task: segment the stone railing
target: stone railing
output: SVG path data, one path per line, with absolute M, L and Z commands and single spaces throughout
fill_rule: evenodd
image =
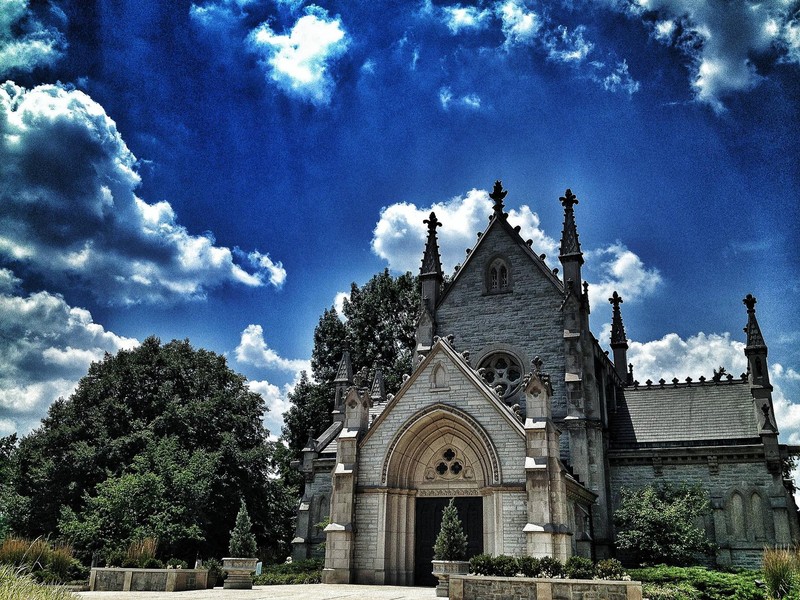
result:
M 521 600 L 552 600 L 556 599 L 585 600 L 642 600 L 642 582 L 625 581 L 558 579 L 549 579 L 514 577 L 496 577 L 472 575 L 450 575 L 449 600 L 501 600 L 509 598 L 517 598 Z
M 124 568 L 91 568 L 89 587 L 90 591 L 158 591 L 173 592 L 191 590 L 206 589 L 208 572 L 204 569 L 146 569 Z

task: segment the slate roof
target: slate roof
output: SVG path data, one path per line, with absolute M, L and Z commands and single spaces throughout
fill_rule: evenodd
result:
M 698 445 L 723 445 L 759 441 L 759 432 L 749 385 L 740 380 L 729 382 L 713 382 L 645 387 L 629 387 L 624 389 L 624 401 L 618 404 L 616 412 L 611 415 L 611 448 L 624 449 Z

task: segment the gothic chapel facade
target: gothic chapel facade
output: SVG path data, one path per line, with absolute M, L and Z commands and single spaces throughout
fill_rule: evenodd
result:
M 700 483 L 708 490 L 713 510 L 705 524 L 707 535 L 719 545 L 717 563 L 740 566 L 758 565 L 763 546 L 800 542 L 796 505 L 782 478 L 782 461 L 789 453 L 779 442 L 772 404 L 765 343 L 755 316 L 755 297 L 746 297 L 748 373 L 736 378 L 717 373 L 710 379 L 635 382 L 626 362 L 627 341 L 616 291 L 613 296 L 612 361 L 590 332 L 587 286 L 580 276 L 584 259 L 573 214 L 578 200 L 568 189 L 562 199 L 564 219 L 559 258 L 563 272 L 549 268 L 506 218 L 503 187 L 497 181 L 490 196 L 495 203 L 488 225 L 449 284 L 444 287 L 436 231 L 441 224 L 430 214 L 420 276 L 422 292 L 414 367 L 395 396 L 386 397 L 379 368 L 371 385 L 353 373 L 346 351 L 339 367 L 332 425 L 304 448 L 301 468 L 306 476 L 306 491 L 300 504 L 294 558 L 308 558 L 315 544 L 326 540 L 324 582 L 410 585 L 430 585 L 432 548 L 445 502 L 454 497 L 470 543 L 470 553 L 552 556 L 563 561 L 573 554 L 601 558 L 613 554 L 613 516 L 621 487 L 639 487 L 651 482 Z M 329 516 L 324 532 L 315 526 Z

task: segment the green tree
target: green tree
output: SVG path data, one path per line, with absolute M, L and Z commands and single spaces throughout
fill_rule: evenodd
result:
M 706 491 L 700 486 L 683 485 L 678 487 L 667 485 L 659 486 L 649 485 L 639 489 L 622 488 L 620 506 L 615 513 L 614 519 L 617 527 L 617 548 L 630 555 L 631 559 L 639 564 L 649 565 L 662 563 L 679 566 L 691 564 L 697 554 L 714 555 L 716 546 L 707 539 L 704 529 L 696 524 L 711 510 Z
M 234 527 L 231 531 L 228 549 L 231 557 L 255 557 L 257 552 L 257 545 L 255 536 L 251 531 L 252 526 L 244 500 L 242 500 L 239 510 L 237 514 Z
M 11 434 L 10 436 L 0 437 L 0 543 L 6 536 L 9 529 L 9 515 L 8 513 L 12 489 L 10 485 L 12 470 L 12 455 L 17 443 L 17 438 L 16 434 Z
M 335 308 L 333 307 L 324 311 L 314 331 L 314 343 L 312 351 L 311 363 L 312 371 L 315 381 L 322 384 L 331 384 L 335 379 L 342 353 L 346 343 L 347 329 Z
M 272 505 L 269 500 L 284 496 L 283 481 L 270 479 L 274 447 L 262 422 L 265 406 L 261 397 L 249 390 L 245 378 L 229 369 L 223 356 L 193 347 L 186 341 L 174 341 L 163 345 L 153 336 L 133 350 L 126 350 L 93 364 L 71 397 L 54 402 L 40 427 L 21 440 L 12 460 L 10 514 L 13 531 L 31 537 L 53 534 L 59 526 L 84 555 L 98 546 L 90 541 L 90 533 L 97 532 L 105 547 L 123 545 L 143 532 L 157 534 L 175 554 L 193 560 L 198 551 L 202 556 L 222 556 L 242 497 L 253 507 L 253 531 L 262 544 L 276 553 L 285 553 L 288 542 L 284 540 L 292 512 L 283 501 Z M 120 518 L 126 498 L 137 516 L 135 520 Z
M 468 544 L 466 535 L 463 531 L 462 523 L 458 515 L 453 497 L 443 511 L 441 527 L 434 544 L 434 560 L 465 560 Z

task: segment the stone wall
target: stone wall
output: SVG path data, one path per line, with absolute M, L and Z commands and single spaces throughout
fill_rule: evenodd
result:
M 684 456 L 654 454 L 648 458 L 643 453 L 637 464 L 612 459 L 611 472 L 612 501 L 614 510 L 619 506 L 621 488 L 637 489 L 650 484 L 699 484 L 708 490 L 713 513 L 704 520 L 707 536 L 721 547 L 715 560 L 724 565 L 759 569 L 764 546 L 791 544 L 791 535 L 788 529 L 786 501 L 786 493 L 778 476 L 769 473 L 763 460 L 757 456 L 717 457 L 713 448 L 686 449 Z
M 437 335 L 444 336 L 454 334 L 457 351 L 469 350 L 477 367 L 483 351 L 494 345 L 499 340 L 522 351 L 522 366 L 527 373 L 531 368 L 530 360 L 540 355 L 545 372 L 556 374 L 565 372 L 563 345 L 563 318 L 560 308 L 564 296 L 551 279 L 536 266 L 532 257 L 506 234 L 498 224 L 489 231 L 442 301 L 437 311 Z M 511 291 L 506 293 L 485 294 L 485 269 L 498 254 L 505 259 L 511 269 Z M 553 416 L 558 419 L 566 415 L 565 383 L 561 377 L 553 377 Z
M 450 600 L 621 600 L 642 600 L 642 586 L 640 582 L 609 581 L 598 580 L 542 579 L 514 577 L 495 577 L 450 575 L 449 596 Z
M 160 591 L 173 592 L 191 590 L 206 589 L 208 571 L 201 569 L 153 569 L 91 568 L 89 587 L 90 591 Z

